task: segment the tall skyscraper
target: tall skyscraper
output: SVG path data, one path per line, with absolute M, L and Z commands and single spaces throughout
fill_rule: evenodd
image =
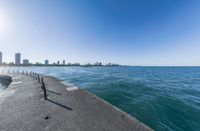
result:
M 2 52 L 0 52 L 0 65 L 2 65 L 2 58 L 3 60 L 2 56 Z
M 20 65 L 21 63 L 21 53 L 16 53 L 15 56 L 15 63 L 16 65 Z
M 63 65 L 65 65 L 65 60 L 63 60 Z

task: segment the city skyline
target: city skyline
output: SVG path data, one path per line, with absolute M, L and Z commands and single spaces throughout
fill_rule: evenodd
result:
M 166 66 L 164 65 L 191 66 L 200 66 L 200 61 L 198 56 L 200 56 L 200 46 L 199 42 L 200 28 L 199 24 L 200 22 L 200 1 L 178 0 L 155 0 L 151 1 L 145 0 L 121 0 L 113 1 L 115 0 L 104 1 L 106 0 L 95 1 L 87 0 L 83 2 L 79 0 L 70 1 L 61 0 L 57 1 L 53 0 L 31 0 L 27 1 L 15 0 L 0 0 L 0 49 L 3 53 L 4 61 L 15 61 L 11 52 L 20 52 L 34 63 L 38 61 L 43 61 L 48 58 L 49 60 L 54 61 L 65 59 L 72 63 L 79 62 L 85 64 L 89 62 L 94 64 L 97 60 L 106 63 L 118 63 L 123 65 Z
M 55 66 L 59 65 L 74 66 L 104 66 L 102 65 L 107 66 L 119 66 L 119 64 L 108 62 L 110 63 L 104 63 L 104 64 L 101 62 L 97 61 L 94 63 L 86 62 L 88 63 L 81 63 L 77 62 L 73 63 L 69 62 L 67 64 L 65 59 L 62 59 L 62 63 L 60 60 L 49 62 L 48 58 L 47 60 L 46 58 L 43 62 L 39 61 L 35 62 L 30 62 L 30 60 L 29 59 L 25 59 L 21 53 L 15 53 L 14 58 L 14 62 L 12 61 L 3 61 L 3 54 L 4 53 L 0 52 L 0 66 L 23 66 L 40 65 L 45 65 L 43 66 L 48 65 L 46 66 L 53 65 L 57 65 Z

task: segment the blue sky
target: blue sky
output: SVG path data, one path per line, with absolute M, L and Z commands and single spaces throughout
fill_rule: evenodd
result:
M 110 62 L 129 65 L 200 65 L 200 2 L 197 0 L 0 0 L 0 51 L 2 51 L 4 56 L 4 61 L 14 61 L 14 52 L 22 52 L 22 59 L 28 58 L 32 62 L 38 61 L 43 62 L 46 58 L 52 62 L 65 59 L 68 62 L 78 62 L 83 63 L 100 61 L 104 63 Z

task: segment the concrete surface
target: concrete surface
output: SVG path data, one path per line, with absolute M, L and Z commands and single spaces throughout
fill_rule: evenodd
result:
M 44 100 L 43 91 L 40 87 L 41 86 L 36 79 L 28 76 L 19 75 L 12 76 L 13 81 L 9 86 L 0 96 L 0 130 L 3 131 L 44 131 L 42 130 L 51 131 L 147 131 L 151 129 L 129 115 L 115 107 L 92 94 L 84 90 L 74 87 L 72 88 L 65 85 L 59 80 L 53 77 L 45 76 L 44 79 L 46 85 L 47 91 L 47 100 Z

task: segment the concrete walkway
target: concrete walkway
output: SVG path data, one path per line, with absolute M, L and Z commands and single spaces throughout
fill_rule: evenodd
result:
M 45 76 L 44 79 L 46 85 L 47 91 L 47 100 L 44 100 L 43 91 L 38 83 L 36 79 L 28 76 L 20 75 L 11 76 L 13 80 L 10 85 L 0 96 L 0 131 L 29 131 L 38 131 L 42 130 L 51 131 L 141 131 L 152 130 L 137 120 L 116 108 L 97 97 L 91 94 L 84 90 L 73 87 L 68 87 L 60 82 L 61 81 L 53 77 Z

